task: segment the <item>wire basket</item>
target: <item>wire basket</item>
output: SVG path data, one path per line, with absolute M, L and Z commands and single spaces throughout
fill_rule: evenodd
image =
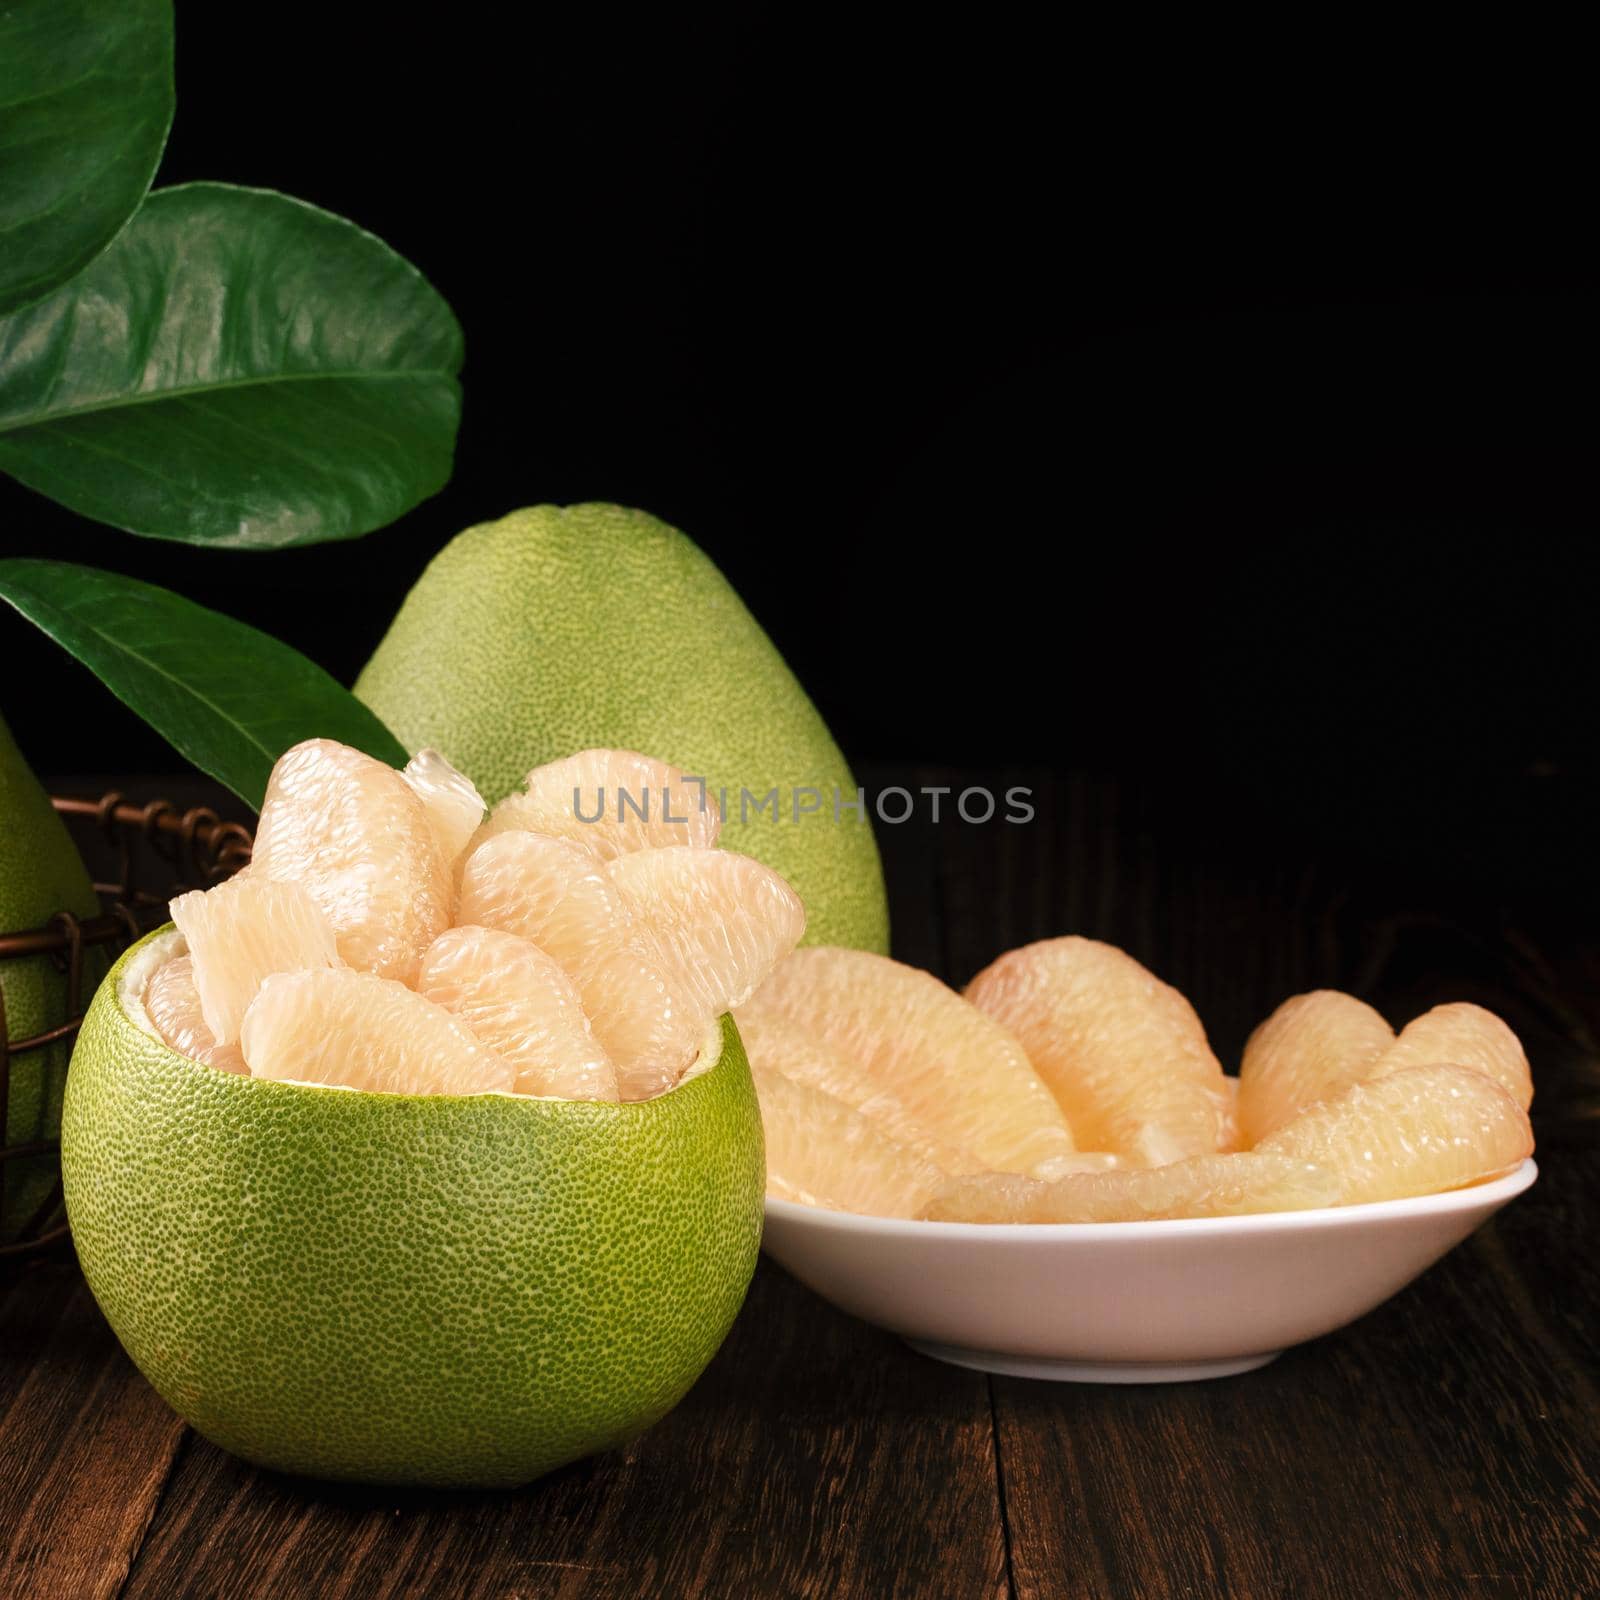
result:
M 66 977 L 66 1018 L 60 1024 L 29 1038 L 10 1038 L 3 994 L 0 990 L 0 1240 L 0 1259 L 43 1251 L 67 1236 L 59 1173 L 48 1195 L 14 1231 L 5 1215 L 4 1166 L 11 1161 L 60 1153 L 56 1139 L 9 1142 L 7 1123 L 12 1073 L 29 1070 L 29 1055 L 72 1042 L 78 1031 L 88 999 L 83 983 L 85 952 L 104 948 L 110 958 L 166 919 L 169 898 L 188 889 L 210 887 L 249 862 L 252 842 L 249 830 L 202 805 L 182 812 L 164 799 L 132 805 L 117 791 L 95 800 L 55 797 L 52 805 L 66 819 L 83 819 L 97 826 L 109 851 L 113 881 L 95 883 L 104 908 L 100 915 L 84 920 L 64 910 L 38 928 L 0 933 L 0 963 L 46 955 Z

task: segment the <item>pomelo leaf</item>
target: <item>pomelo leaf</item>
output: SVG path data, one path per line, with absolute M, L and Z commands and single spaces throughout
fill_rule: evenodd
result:
M 461 332 L 450 307 L 414 268 L 379 239 L 338 217 L 274 192 L 198 183 L 153 192 L 114 243 L 85 271 L 45 300 L 0 320 L 0 469 L 86 516 L 138 534 L 212 546 L 272 548 L 354 537 L 386 524 L 443 486 L 449 476 L 460 407 Z
M 136 210 L 148 189 L 160 159 L 173 115 L 173 20 L 170 0 L 17 0 L 0 8 L 0 314 L 40 299 L 87 266 L 107 246 Z
M 274 761 L 291 745 L 305 738 L 323 736 L 343 741 L 395 766 L 405 763 L 406 751 L 377 717 L 320 667 L 280 640 L 156 586 L 97 569 L 50 561 L 17 558 L 0 561 L 0 596 L 91 670 L 118 697 L 189 760 L 259 810 Z

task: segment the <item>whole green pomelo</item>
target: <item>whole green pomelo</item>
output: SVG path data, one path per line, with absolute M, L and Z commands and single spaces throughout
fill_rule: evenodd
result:
M 135 1022 L 147 975 L 179 944 L 167 930 L 128 951 L 96 997 L 73 1058 L 62 1129 L 67 1213 L 83 1271 L 112 1328 L 153 1387 L 197 1430 L 228 1450 L 268 1467 L 332 1478 L 442 1486 L 511 1486 L 639 1433 L 681 1399 L 722 1342 L 744 1297 L 760 1243 L 764 1182 L 762 1126 L 747 1061 L 731 1019 L 724 1019 L 716 1063 L 654 1101 L 620 1105 L 513 1097 L 397 1095 L 250 1078 L 208 1068 L 176 1054 Z
M 69 911 L 85 919 L 99 915 L 100 903 L 78 852 L 43 788 L 26 765 L 4 720 L 0 717 L 0 933 L 14 933 L 42 927 L 58 912 Z M 10 1146 L 56 1138 L 71 1044 L 62 1042 L 11 1057 L 5 1140 Z M 0 985 L 6 1036 L 13 1044 L 60 1026 L 67 1018 L 68 980 L 50 954 L 0 960 Z M 4 1162 L 4 1213 L 0 1221 L 0 1242 L 10 1242 L 48 1199 L 59 1169 L 54 1155 L 38 1154 Z M 85 1000 L 105 968 L 99 951 L 85 951 L 83 981 Z
M 710 560 L 683 534 L 645 513 L 608 504 L 524 509 L 461 533 L 429 564 L 358 680 L 355 691 L 410 749 L 434 746 L 470 776 L 491 803 L 522 785 L 530 768 L 586 747 L 624 748 L 667 760 L 726 794 L 723 844 L 764 861 L 788 879 L 807 905 L 806 942 L 888 951 L 888 917 L 881 866 L 866 812 L 849 810 L 858 787 L 821 717 L 752 615 Z M 776 789 L 777 815 L 761 804 Z

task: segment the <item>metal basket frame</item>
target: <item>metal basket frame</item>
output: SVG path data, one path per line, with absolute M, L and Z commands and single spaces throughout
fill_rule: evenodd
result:
M 67 978 L 66 1017 L 61 1023 L 31 1037 L 13 1040 L 9 1034 L 3 990 L 0 994 L 0 1225 L 5 1221 L 4 1165 L 12 1160 L 60 1152 L 57 1139 L 8 1143 L 9 1091 L 16 1062 L 76 1037 L 88 997 L 83 994 L 84 952 L 102 948 L 115 955 L 165 919 L 169 898 L 188 889 L 210 887 L 249 862 L 252 840 L 249 830 L 202 806 L 183 811 L 163 799 L 136 806 L 115 790 L 95 800 L 54 796 L 51 803 L 62 817 L 92 819 L 116 854 L 116 881 L 94 883 L 105 907 L 100 915 L 85 919 L 63 910 L 37 928 L 0 933 L 0 962 L 47 956 Z M 0 1243 L 0 1259 L 33 1254 L 50 1248 L 67 1236 L 59 1173 L 50 1193 L 9 1243 Z M 161 866 L 164 884 L 147 888 L 146 867 L 151 857 Z

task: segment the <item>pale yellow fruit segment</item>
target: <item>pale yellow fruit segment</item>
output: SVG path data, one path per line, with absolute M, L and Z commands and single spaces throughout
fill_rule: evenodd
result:
M 934 1196 L 921 1215 L 930 1220 L 990 1223 L 1094 1223 L 1220 1216 L 1309 1209 L 1336 1204 L 1340 1193 L 1339 1181 L 1313 1164 L 1287 1155 L 1237 1153 L 1201 1155 L 1163 1166 L 1074 1174 L 1047 1183 L 1007 1174 L 984 1174 L 955 1179 Z
M 914 1217 L 945 1179 L 940 1170 L 915 1151 L 890 1139 L 881 1128 L 826 1092 L 794 1081 L 771 1069 L 755 1072 L 765 1134 L 768 1193 L 800 1203 L 862 1214 L 893 1217 Z
M 1525 1111 L 1531 1105 L 1534 1090 L 1526 1054 L 1514 1031 L 1494 1013 L 1471 1003 L 1460 1002 L 1438 1005 L 1406 1025 L 1395 1042 L 1376 1063 L 1375 1074 L 1384 1074 L 1412 1066 L 1445 1063 L 1472 1068 L 1495 1080 Z
M 1309 1106 L 1369 1076 L 1396 1038 L 1391 1027 L 1373 1008 L 1353 996 L 1338 991 L 1318 990 L 1289 998 L 1250 1034 L 1240 1065 L 1239 1129 L 1249 1148 Z
M 628 943 L 633 933 L 626 905 L 607 877 L 600 862 L 567 840 L 516 830 L 493 837 L 473 847 L 463 867 L 456 919 L 458 924 L 492 927 L 528 939 L 556 959 L 571 974 L 598 957 Z
M 170 914 L 186 941 L 205 1023 L 218 1044 L 235 1042 L 246 1011 L 264 979 L 272 973 L 335 966 L 340 960 L 333 930 L 308 891 L 296 883 L 274 881 L 257 873 L 220 883 L 209 890 L 187 893 L 171 901 Z
M 514 1090 L 514 1069 L 443 1008 L 396 981 L 347 968 L 328 969 L 278 974 L 266 979 L 246 1015 L 239 1042 L 252 1076 L 411 1094 L 465 1094 Z
M 597 858 L 567 840 L 519 830 L 493 836 L 471 850 L 463 869 L 457 913 L 459 923 L 490 927 L 525 938 L 554 958 L 574 982 L 595 1035 L 616 1068 L 619 1092 L 624 1100 L 648 1098 L 673 1085 L 697 1055 L 707 1019 L 676 994 L 658 962 L 647 951 L 627 905 Z
M 482 827 L 477 842 L 507 830 L 524 830 L 565 838 L 605 861 L 641 849 L 679 846 L 706 849 L 716 846 L 722 823 L 716 797 L 670 764 L 632 751 L 594 748 L 539 767 L 529 774 L 524 791 L 501 800 Z
M 736 1022 L 759 1086 L 763 1072 L 777 1073 L 836 1099 L 875 1123 L 888 1138 L 915 1151 L 946 1173 L 962 1173 L 983 1170 L 983 1164 L 971 1151 L 937 1139 L 926 1126 L 909 1113 L 896 1093 L 876 1087 L 861 1067 L 848 1061 L 805 1027 L 765 1008 L 745 1006 L 736 1013 Z
M 1451 1064 L 1473 1068 L 1495 1080 L 1525 1110 L 1532 1101 L 1533 1086 L 1526 1056 L 1514 1032 L 1496 1015 L 1469 1002 L 1440 1005 L 1409 1023 L 1397 1037 L 1381 1016 L 1355 997 L 1335 991 L 1316 991 L 1290 998 L 1254 1031 L 1246 1047 L 1241 1069 L 1241 1118 L 1246 1144 L 1255 1144 L 1310 1106 L 1340 1094 L 1351 1085 L 1419 1065 Z
M 484 818 L 485 802 L 473 783 L 436 750 L 424 749 L 412 757 L 402 772 L 403 778 L 422 802 L 442 861 L 452 871 Z
M 149 978 L 143 998 L 146 1013 L 162 1040 L 179 1054 L 224 1071 L 243 1074 L 249 1071 L 237 1043 L 219 1045 L 205 1021 L 189 955 L 185 955 L 165 961 Z
M 316 739 L 292 747 L 274 766 L 258 824 L 251 875 L 299 884 L 312 896 L 333 928 L 341 958 L 353 968 L 409 983 L 414 980 L 423 950 L 450 924 L 451 889 L 448 868 L 440 855 L 424 804 L 399 772 L 360 752 L 330 740 Z
M 675 1085 L 697 1056 L 705 1032 L 702 1014 L 681 1002 L 655 962 L 629 945 L 599 955 L 572 973 L 595 1035 L 615 1064 L 620 1097 L 627 1102 L 651 1098 Z
M 571 1099 L 617 1101 L 616 1070 L 594 1036 L 574 984 L 554 959 L 514 934 L 465 925 L 447 931 L 426 951 L 417 983 L 418 993 L 449 1011 L 515 1069 L 517 1093 Z
M 1118 948 L 1075 936 L 1037 942 L 1002 956 L 968 985 L 967 999 L 1015 1035 L 1064 1111 L 1079 1144 L 1153 1165 L 1225 1149 L 1231 1137 L 1231 1104 L 1221 1068 L 1190 1002 Z
M 1499 1084 L 1478 1071 L 1448 1064 L 1403 1068 L 1351 1086 L 1337 1096 L 1310 1107 L 1262 1141 L 1256 1150 L 1311 1162 L 1332 1174 L 1340 1183 L 1340 1201 L 1347 1204 L 1412 1197 L 1456 1189 L 1493 1179 L 1515 1169 L 1534 1149 L 1527 1114 Z
M 750 1017 L 758 1030 L 766 1018 L 776 1016 L 810 1033 L 858 1077 L 857 1103 L 886 1093 L 935 1140 L 969 1152 L 982 1167 L 1031 1173 L 1076 1150 L 1068 1120 L 1012 1034 L 927 973 L 867 952 L 830 947 L 794 950 L 735 1015 L 741 1025 Z
M 743 1003 L 799 941 L 805 926 L 805 908 L 781 875 L 752 858 L 731 852 L 679 846 L 635 851 L 611 860 L 605 872 L 623 897 L 670 985 L 708 1021 Z

